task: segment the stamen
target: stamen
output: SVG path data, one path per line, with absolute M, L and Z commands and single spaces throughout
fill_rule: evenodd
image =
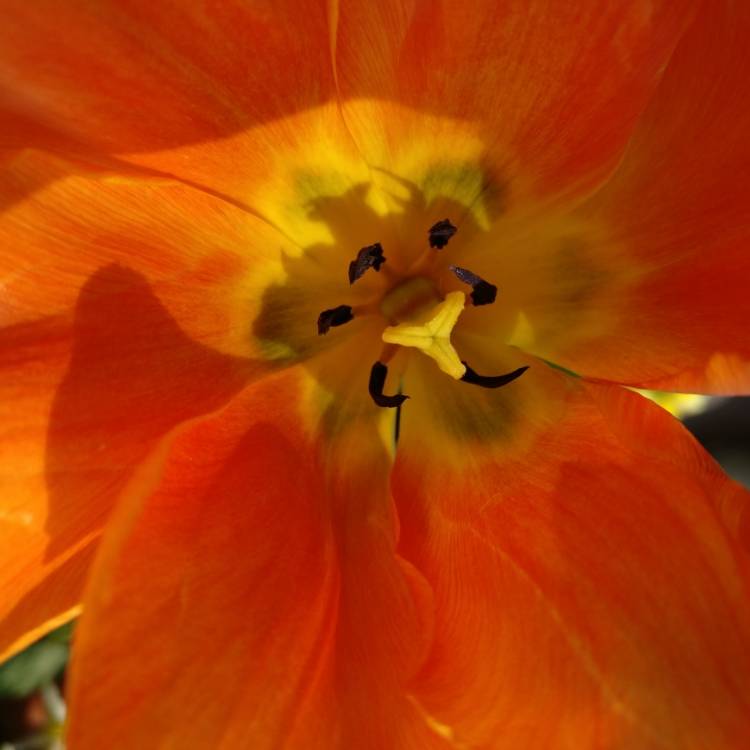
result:
M 399 407 L 403 402 L 409 398 L 407 395 L 399 394 L 389 396 L 383 394 L 383 391 L 388 371 L 387 366 L 380 361 L 376 361 L 373 365 L 371 370 L 368 387 L 369 393 L 376 405 L 387 408 L 392 408 Z
M 475 306 L 479 306 L 493 303 L 496 298 L 498 290 L 496 286 L 487 282 L 469 270 L 455 266 L 449 266 L 450 270 L 454 273 L 459 280 L 471 286 L 473 290 L 470 297 Z
M 452 237 L 456 234 L 457 228 L 447 218 L 434 224 L 429 230 L 429 243 L 431 247 L 438 249 L 444 248 Z
M 485 376 L 477 374 L 464 360 L 463 364 L 466 370 L 461 380 L 468 383 L 477 385 L 485 388 L 494 389 L 507 385 L 522 375 L 529 367 L 525 366 L 506 374 L 495 376 Z
M 356 259 L 350 262 L 348 270 L 348 276 L 350 284 L 352 284 L 361 277 L 371 266 L 378 273 L 382 264 L 386 262 L 386 258 L 383 255 L 383 249 L 380 243 L 377 242 L 373 244 L 362 248 L 358 252 Z
M 352 307 L 347 305 L 341 305 L 335 308 L 325 310 L 318 316 L 317 325 L 318 335 L 322 335 L 327 334 L 331 327 L 336 327 L 345 324 L 353 319 L 353 314 Z

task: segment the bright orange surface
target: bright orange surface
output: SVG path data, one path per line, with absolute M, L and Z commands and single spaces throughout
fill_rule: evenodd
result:
M 750 743 L 750 517 L 748 493 L 732 483 L 673 418 L 621 385 L 739 394 L 750 387 L 749 235 L 750 13 L 743 3 L 623 2 L 435 2 L 58 2 L 5 3 L 0 48 L 0 652 L 11 654 L 83 607 L 69 681 L 71 750 L 134 748 L 501 748 L 738 750 Z M 448 344 L 481 375 L 529 370 L 497 391 L 451 379 L 418 351 L 382 341 L 383 329 L 416 322 L 382 304 L 395 288 L 422 288 L 434 302 L 468 288 L 450 269 L 457 264 L 499 287 L 495 304 L 461 309 Z M 399 418 L 368 395 L 369 367 L 382 359 L 388 366 L 385 394 L 408 394 Z M 346 269 L 360 247 L 380 241 L 387 263 L 349 286 Z M 354 321 L 318 336 L 317 315 L 342 303 L 354 308 Z M 426 230 L 448 216 L 458 228 L 446 249 L 430 250 Z

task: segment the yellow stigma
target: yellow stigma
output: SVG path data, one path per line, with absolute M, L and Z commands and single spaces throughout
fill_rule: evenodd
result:
M 435 361 L 441 370 L 455 379 L 459 379 L 465 374 L 466 369 L 450 341 L 450 335 L 465 304 L 465 294 L 459 290 L 448 294 L 443 301 L 430 309 L 424 317 L 428 318 L 423 322 L 407 322 L 386 328 L 383 332 L 382 340 L 387 343 L 417 348 Z

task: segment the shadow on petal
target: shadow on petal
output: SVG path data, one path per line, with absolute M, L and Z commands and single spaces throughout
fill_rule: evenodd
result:
M 72 331 L 72 353 L 68 371 L 59 386 L 51 410 L 46 450 L 46 480 L 49 496 L 49 513 L 45 527 L 50 539 L 46 554 L 50 559 L 102 527 L 122 486 L 158 439 L 180 422 L 213 411 L 228 402 L 259 370 L 258 363 L 219 353 L 188 339 L 156 297 L 143 276 L 119 265 L 102 267 L 84 284 L 77 302 Z

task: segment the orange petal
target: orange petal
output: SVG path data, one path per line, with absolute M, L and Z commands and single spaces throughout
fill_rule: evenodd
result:
M 657 750 L 664 747 L 739 748 L 750 743 L 750 653 L 746 647 L 750 636 L 750 508 L 748 493 L 729 481 L 676 420 L 638 395 L 616 387 L 594 386 L 570 380 L 554 395 L 538 393 L 539 409 L 560 412 L 555 426 L 531 436 L 518 427 L 519 445 L 513 443 L 514 422 L 496 412 L 496 444 L 468 445 L 462 468 L 449 435 L 430 429 L 430 443 L 403 411 L 400 449 L 394 470 L 393 489 L 401 523 L 400 553 L 421 571 L 433 588 L 436 603 L 434 647 L 412 689 L 435 718 L 451 727 L 462 746 L 512 749 L 550 747 L 592 748 L 631 747 Z
M 289 0 L 260 0 L 249 5 L 235 0 L 191 6 L 135 0 L 127 3 L 104 0 L 93 5 L 42 0 L 33 4 L 12 0 L 3 6 L 4 22 L 0 31 L 0 63 L 3 74 L 3 146 L 59 146 L 62 139 L 78 144 L 79 150 L 118 153 L 154 151 L 224 137 L 248 128 L 328 101 L 333 89 L 325 6 Z
M 551 290 L 547 298 L 539 296 L 537 313 L 550 323 L 547 331 L 531 350 L 585 375 L 653 388 L 718 393 L 750 393 L 750 339 L 746 327 L 750 316 L 750 255 L 747 251 L 750 238 L 750 79 L 746 74 L 750 61 L 750 4 L 708 1 L 677 49 L 632 140 L 626 158 L 609 184 L 578 212 L 577 220 L 595 228 L 595 237 L 582 243 L 581 254 L 592 259 L 578 274 L 587 276 L 589 289 L 566 300 Z
M 18 161 L 2 186 L 9 204 L 0 223 L 0 447 L 0 522 L 4 542 L 0 552 L 0 653 L 16 649 L 79 603 L 87 566 L 103 524 L 121 487 L 157 440 L 178 423 L 218 408 L 261 371 L 252 339 L 252 319 L 258 304 L 254 280 L 280 245 L 275 232 L 256 219 L 212 197 L 177 184 L 143 184 L 71 176 L 24 196 L 24 186 L 36 184 L 35 174 L 55 174 L 49 161 L 30 155 Z
M 295 369 L 251 387 L 222 412 L 183 429 L 134 481 L 102 544 L 77 635 L 70 685 L 70 745 L 76 749 L 150 747 L 270 748 L 283 746 L 313 748 L 449 748 L 405 691 L 405 685 L 422 663 L 431 630 L 429 591 L 414 570 L 394 556 L 395 530 L 388 490 L 388 457 L 366 434 L 351 433 L 328 462 L 322 445 L 303 429 L 301 376 Z
M 4 22 L 0 34 L 0 68 L 4 93 L 0 103 L 0 150 L 33 146 L 57 152 L 115 171 L 131 171 L 136 167 L 153 177 L 174 177 L 257 209 L 257 182 L 260 175 L 275 175 L 279 170 L 278 160 L 292 148 L 310 148 L 317 132 L 325 132 L 336 143 L 350 142 L 337 108 L 330 53 L 327 11 L 324 2 L 312 5 L 294 0 L 243 2 L 232 0 L 189 7 L 138 0 L 126 3 L 104 0 L 94 8 L 77 4 L 58 5 L 46 0 L 33 4 L 13 1 L 4 6 Z M 291 116 L 311 110 L 315 113 L 311 127 L 301 127 Z M 284 179 L 299 187 L 301 176 L 284 174 Z
M 70 313 L 85 280 L 111 263 L 141 273 L 182 329 L 200 343 L 240 357 L 259 356 L 257 349 L 249 350 L 254 319 L 261 305 L 260 296 L 270 280 L 283 276 L 282 259 L 285 253 L 295 251 L 294 245 L 257 217 L 217 197 L 172 180 L 145 180 L 89 171 L 71 175 L 71 162 L 29 150 L 9 160 L 0 183 L 0 205 L 5 206 L 0 227 L 0 278 L 3 294 L 0 300 L 0 324 L 7 326 Z
M 525 2 L 486 0 L 469 4 L 389 1 L 374 3 L 340 3 L 335 14 L 334 60 L 345 120 L 370 165 L 398 171 L 402 178 L 415 179 L 400 168 L 398 151 L 411 142 L 422 142 L 432 158 L 433 169 L 424 181 L 434 187 L 435 182 L 466 183 L 466 172 L 450 164 L 463 150 L 463 122 L 472 123 L 484 145 L 483 165 L 487 171 L 482 197 L 493 191 L 503 211 L 529 191 L 537 196 L 587 190 L 614 167 L 692 11 L 694 2 L 657 2 L 656 7 L 636 2 L 578 2 L 567 7 L 544 0 Z M 408 118 L 392 103 L 451 119 L 457 124 L 437 126 L 427 118 Z M 363 97 L 378 100 L 371 112 L 358 106 Z

